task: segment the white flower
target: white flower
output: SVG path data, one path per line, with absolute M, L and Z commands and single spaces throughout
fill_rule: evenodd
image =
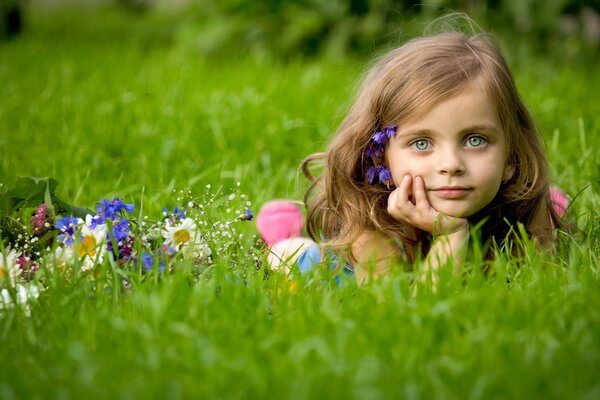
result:
M 97 224 L 94 229 L 90 229 L 93 217 L 90 215 L 86 215 L 86 221 L 81 230 L 82 237 L 79 243 L 78 242 L 77 253 L 78 257 L 82 259 L 85 258 L 83 261 L 82 269 L 85 270 L 91 269 L 96 262 L 101 263 L 104 255 L 107 251 L 105 244 L 108 229 L 106 224 Z
M 190 218 L 186 218 L 179 223 L 179 224 L 171 226 L 167 226 L 163 233 L 166 244 L 179 250 L 188 245 L 195 242 L 197 236 L 198 236 L 196 223 Z
M 24 305 L 23 311 L 28 318 L 31 314 L 31 309 L 29 303 L 33 300 L 37 300 L 40 293 L 40 289 L 34 285 L 24 286 L 20 284 L 16 284 L 16 299 L 18 304 Z M 11 297 L 10 292 L 6 289 L 2 289 L 0 292 L 0 310 L 4 308 L 9 308 L 13 306 L 13 301 Z
M 44 260 L 47 267 L 51 270 L 57 266 L 60 270 L 63 270 L 72 263 L 73 259 L 73 250 L 71 246 L 60 247 L 60 246 L 55 249 L 54 253 L 48 253 Z
M 210 263 L 211 250 L 207 243 L 198 235 L 197 239 L 194 242 L 190 243 L 181 250 L 184 258 L 191 258 L 195 263 L 199 264 L 203 264 Z
M 17 263 L 17 261 L 20 255 L 15 249 L 5 248 L 5 253 L 0 252 L 0 282 L 4 281 L 8 277 L 10 283 L 14 284 L 16 280 L 21 273 L 21 269 Z

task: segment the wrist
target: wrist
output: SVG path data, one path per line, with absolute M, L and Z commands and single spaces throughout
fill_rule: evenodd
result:
M 434 235 L 434 238 L 439 239 L 443 238 L 443 240 L 451 242 L 462 240 L 467 237 L 468 237 L 469 233 L 469 227 L 467 223 L 463 226 L 459 227 L 455 230 L 443 232 Z
M 469 225 L 467 219 L 447 218 L 437 220 L 434 226 L 430 231 L 435 237 L 439 237 L 444 236 L 446 237 L 463 236 L 469 233 Z

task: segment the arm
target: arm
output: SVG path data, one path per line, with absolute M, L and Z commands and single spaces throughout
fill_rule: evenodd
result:
M 372 231 L 364 231 L 352 246 L 352 251 L 357 263 L 355 267 L 356 280 L 359 285 L 368 282 L 371 278 L 376 279 L 380 276 L 387 274 L 390 270 L 394 259 L 398 256 L 398 250 L 389 239 L 380 233 Z
M 414 177 L 414 185 L 412 177 L 406 175 L 402 181 L 399 187 L 392 192 L 388 200 L 388 211 L 396 220 L 404 222 L 430 233 L 436 237 L 424 262 L 424 269 L 426 273 L 430 271 L 435 272 L 451 258 L 456 269 L 463 260 L 469 237 L 468 222 L 466 218 L 451 217 L 440 213 L 432 207 L 427 199 L 423 179 L 419 177 Z M 435 273 L 432 278 L 435 280 Z

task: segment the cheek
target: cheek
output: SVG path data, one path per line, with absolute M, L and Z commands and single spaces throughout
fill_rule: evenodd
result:
M 400 183 L 406 174 L 413 176 L 414 176 L 414 173 L 411 168 L 406 168 L 403 166 L 392 166 L 391 165 L 390 170 L 392 177 L 393 183 L 394 181 L 395 186 L 399 186 Z
M 393 181 L 396 186 L 399 185 L 405 175 L 409 175 L 413 177 L 418 176 L 426 177 L 427 172 L 430 168 L 425 160 L 418 158 L 407 152 L 398 152 L 395 154 L 386 153 L 386 163 L 391 172 Z

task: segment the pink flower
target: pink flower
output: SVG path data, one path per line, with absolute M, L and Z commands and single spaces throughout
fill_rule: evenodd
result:
M 35 235 L 40 235 L 47 231 L 52 225 L 50 222 L 50 216 L 48 210 L 48 205 L 44 203 L 39 206 L 33 214 L 32 218 L 31 223 L 32 228 Z

